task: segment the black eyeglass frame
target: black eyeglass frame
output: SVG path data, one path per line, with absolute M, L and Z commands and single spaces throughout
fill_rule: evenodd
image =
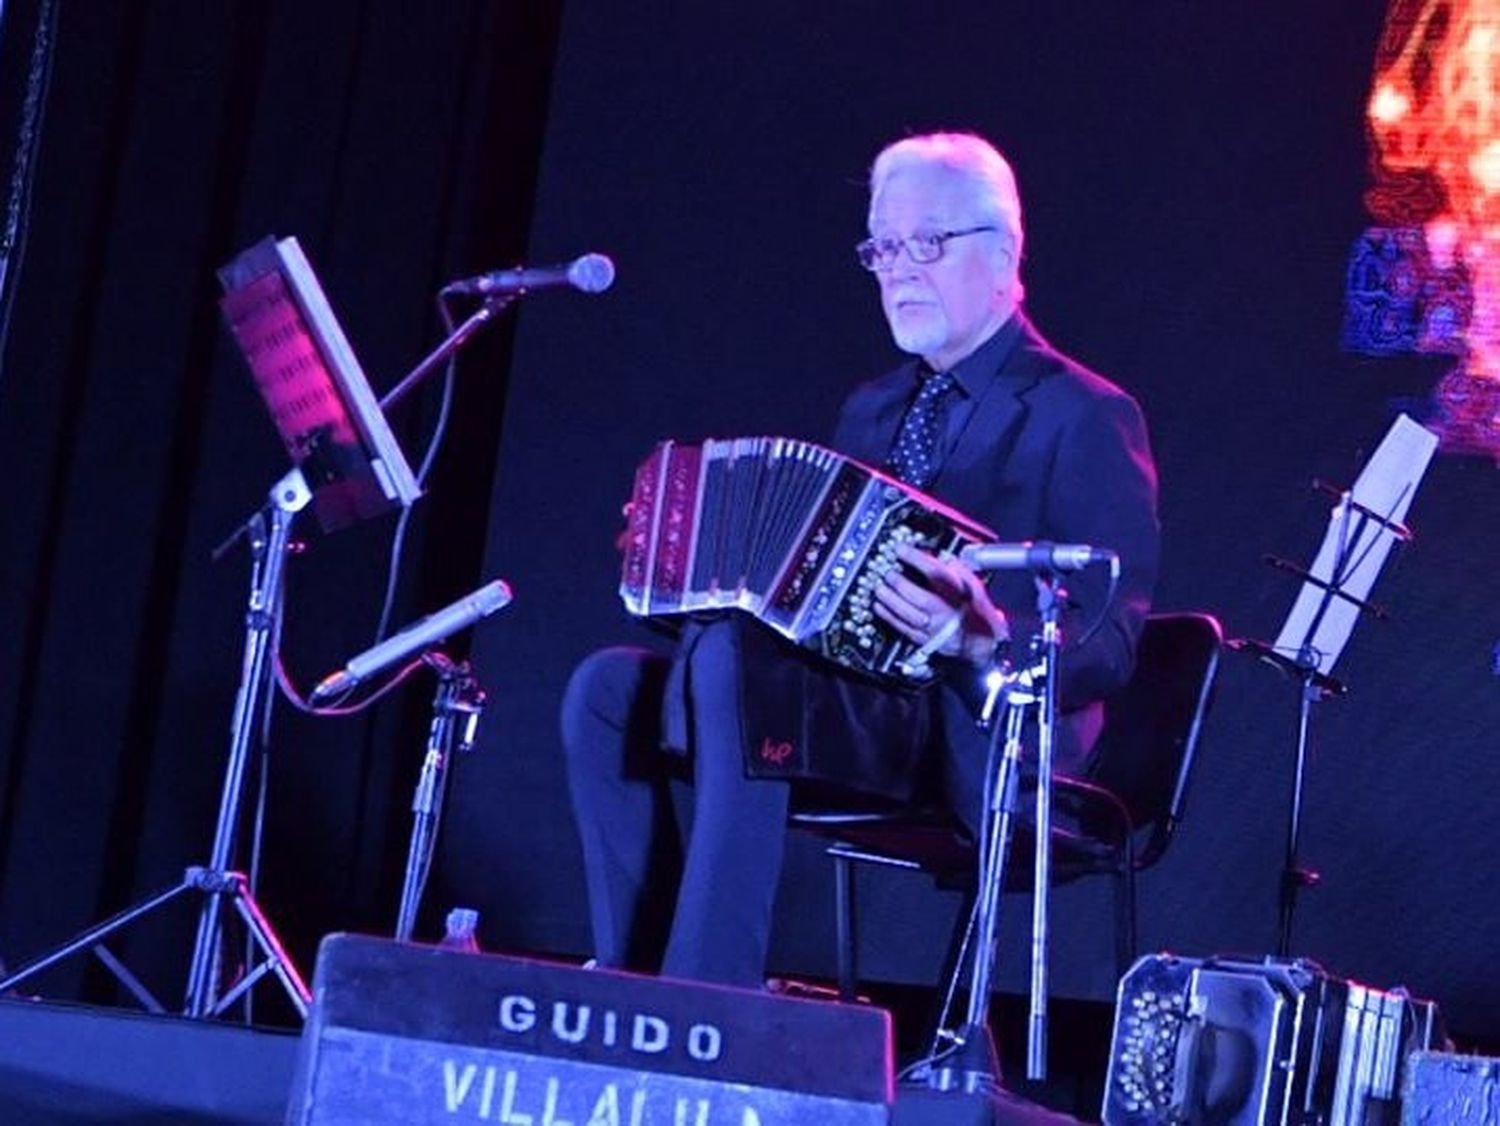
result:
M 872 273 L 890 268 L 895 262 L 901 248 L 905 248 L 908 255 L 914 263 L 924 265 L 939 261 L 943 256 L 947 242 L 955 238 L 983 232 L 997 232 L 1000 228 L 992 223 L 961 229 L 917 234 L 901 239 L 887 237 L 866 239 L 857 244 L 854 249 L 861 266 Z

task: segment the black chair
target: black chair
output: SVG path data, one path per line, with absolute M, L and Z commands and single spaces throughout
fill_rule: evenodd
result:
M 1223 638 L 1220 624 L 1204 613 L 1165 613 L 1149 616 L 1138 649 L 1137 668 L 1130 682 L 1106 703 L 1106 729 L 1083 777 L 1056 776 L 1052 876 L 1057 884 L 1096 874 L 1109 874 L 1115 882 L 1117 971 L 1121 977 L 1136 958 L 1136 873 L 1160 860 L 1184 814 L 1190 777 L 1211 700 Z M 949 813 L 926 810 L 863 812 L 821 809 L 794 812 L 791 823 L 835 839 L 826 851 L 834 859 L 839 991 L 844 999 L 853 998 L 858 977 L 856 964 L 854 863 L 873 863 L 925 871 L 946 886 L 973 888 L 975 847 Z M 1020 891 L 1031 883 L 1030 844 L 1022 837 L 1013 849 L 1007 889 Z

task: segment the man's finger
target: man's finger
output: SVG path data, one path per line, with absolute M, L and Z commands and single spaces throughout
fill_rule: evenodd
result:
M 930 589 L 949 604 L 962 604 L 971 600 L 972 594 L 961 573 L 955 573 L 955 568 L 949 561 L 903 543 L 897 548 L 897 557 L 910 566 L 928 580 Z
M 886 588 L 894 591 L 907 600 L 913 603 L 919 603 L 931 596 L 930 592 L 904 575 L 899 570 L 893 569 L 884 574 L 883 581 Z
M 906 543 L 902 543 L 897 546 L 896 554 L 901 561 L 911 566 L 925 576 L 934 577 L 945 572 L 940 560 L 930 553 Z
M 882 602 L 877 600 L 873 605 L 873 609 L 876 615 L 899 633 L 915 642 L 922 642 L 922 637 L 918 629 Z
M 884 606 L 886 610 L 895 616 L 919 627 L 924 620 L 930 619 L 931 610 L 923 600 L 931 597 L 908 580 L 902 579 L 903 587 L 890 580 L 883 586 L 875 590 L 875 604 Z

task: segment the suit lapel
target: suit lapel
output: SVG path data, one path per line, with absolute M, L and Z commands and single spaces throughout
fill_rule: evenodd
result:
M 949 455 L 931 486 L 933 491 L 940 491 L 947 485 L 959 486 L 965 482 L 983 483 L 988 475 L 982 467 L 1003 465 L 1007 459 L 1027 410 L 1026 396 L 1037 382 L 1030 360 L 1030 346 L 1039 339 L 1020 312 L 1020 336 L 1009 349 L 995 375 L 980 392 Z

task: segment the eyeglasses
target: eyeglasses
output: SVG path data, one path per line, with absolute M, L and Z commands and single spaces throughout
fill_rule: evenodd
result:
M 919 264 L 929 264 L 942 258 L 948 240 L 972 234 L 999 230 L 995 225 L 983 225 L 953 231 L 919 232 L 905 239 L 887 237 L 866 239 L 856 245 L 855 251 L 860 263 L 866 270 L 875 271 L 887 269 L 894 265 L 900 250 L 904 246 L 912 262 Z

